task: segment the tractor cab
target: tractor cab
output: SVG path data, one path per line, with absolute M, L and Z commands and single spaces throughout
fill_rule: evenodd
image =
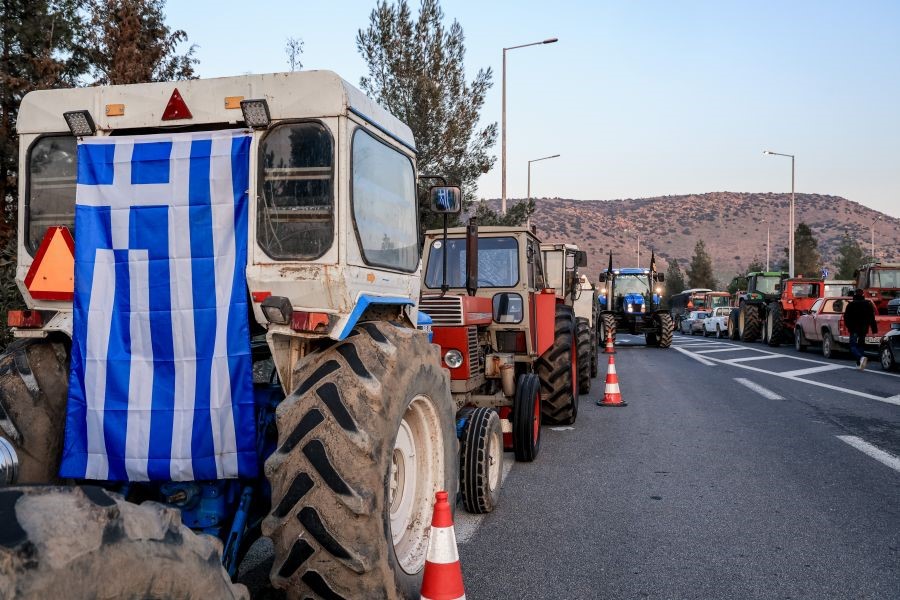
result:
M 670 346 L 674 327 L 672 317 L 669 311 L 660 308 L 663 290 L 664 274 L 648 268 L 613 268 L 611 255 L 609 269 L 600 273 L 599 280 L 601 287 L 599 302 L 601 310 L 600 336 L 602 340 L 610 337 L 614 339 L 618 330 L 625 329 L 632 335 L 644 333 L 647 345 L 665 348 Z
M 891 300 L 900 296 L 900 263 L 890 263 L 874 262 L 861 266 L 854 274 L 858 289 L 863 289 L 866 297 L 874 302 L 879 315 L 888 315 L 888 304 Z

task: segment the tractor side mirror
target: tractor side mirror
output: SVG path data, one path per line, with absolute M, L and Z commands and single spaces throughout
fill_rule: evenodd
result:
M 462 199 L 461 189 L 457 186 L 434 186 L 429 189 L 430 205 L 433 212 L 439 214 L 456 214 L 461 211 Z
M 587 253 L 584 251 L 577 251 L 575 254 L 575 267 L 587 267 Z
M 607 281 L 607 275 L 605 272 L 601 272 L 598 279 L 599 283 L 606 283 Z

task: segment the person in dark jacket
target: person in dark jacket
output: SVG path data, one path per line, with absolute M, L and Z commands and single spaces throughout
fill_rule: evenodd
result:
M 866 334 L 870 328 L 873 334 L 877 333 L 874 305 L 865 299 L 863 289 L 857 289 L 854 293 L 853 299 L 848 305 L 844 314 L 845 324 L 850 334 L 850 352 L 856 359 L 859 370 L 864 370 L 868 361 L 863 352 Z

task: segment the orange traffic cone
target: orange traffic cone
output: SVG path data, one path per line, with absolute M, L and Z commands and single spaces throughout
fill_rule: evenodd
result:
M 465 600 L 465 595 L 451 512 L 447 491 L 437 491 L 423 577 L 421 592 L 421 600 Z
M 610 332 L 607 332 L 607 338 L 605 348 L 603 353 L 608 354 L 614 354 L 616 353 L 612 336 Z
M 627 402 L 623 402 L 619 387 L 614 358 L 611 354 L 609 358 L 608 371 L 605 383 L 605 391 L 603 399 L 597 401 L 597 406 L 618 407 L 627 406 Z

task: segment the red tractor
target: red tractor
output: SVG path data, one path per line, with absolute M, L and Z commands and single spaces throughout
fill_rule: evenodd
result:
M 526 227 L 478 227 L 472 218 L 468 227 L 427 231 L 425 237 L 420 310 L 432 317 L 433 342 L 439 346 L 443 366 L 448 369 L 457 412 L 457 430 L 461 445 L 460 490 L 467 511 L 479 513 L 491 511 L 498 498 L 503 450 L 512 450 L 517 461 L 534 461 L 540 449 L 541 423 L 574 424 L 578 410 L 578 380 L 576 322 L 572 307 L 549 286 L 541 258 L 540 240 Z M 433 211 L 445 214 L 459 210 L 458 206 L 449 206 L 438 198 L 432 198 Z
M 824 296 L 825 288 L 824 280 L 818 279 L 798 277 L 784 280 L 780 298 L 768 304 L 763 331 L 763 341 L 772 347 L 776 347 L 783 343 L 793 343 L 795 325 L 800 315 L 810 310 L 817 299 Z
M 874 303 L 879 315 L 888 315 L 888 304 L 891 300 L 900 296 L 900 263 L 890 263 L 874 262 L 863 265 L 853 274 L 858 288 L 863 289 L 866 297 Z

